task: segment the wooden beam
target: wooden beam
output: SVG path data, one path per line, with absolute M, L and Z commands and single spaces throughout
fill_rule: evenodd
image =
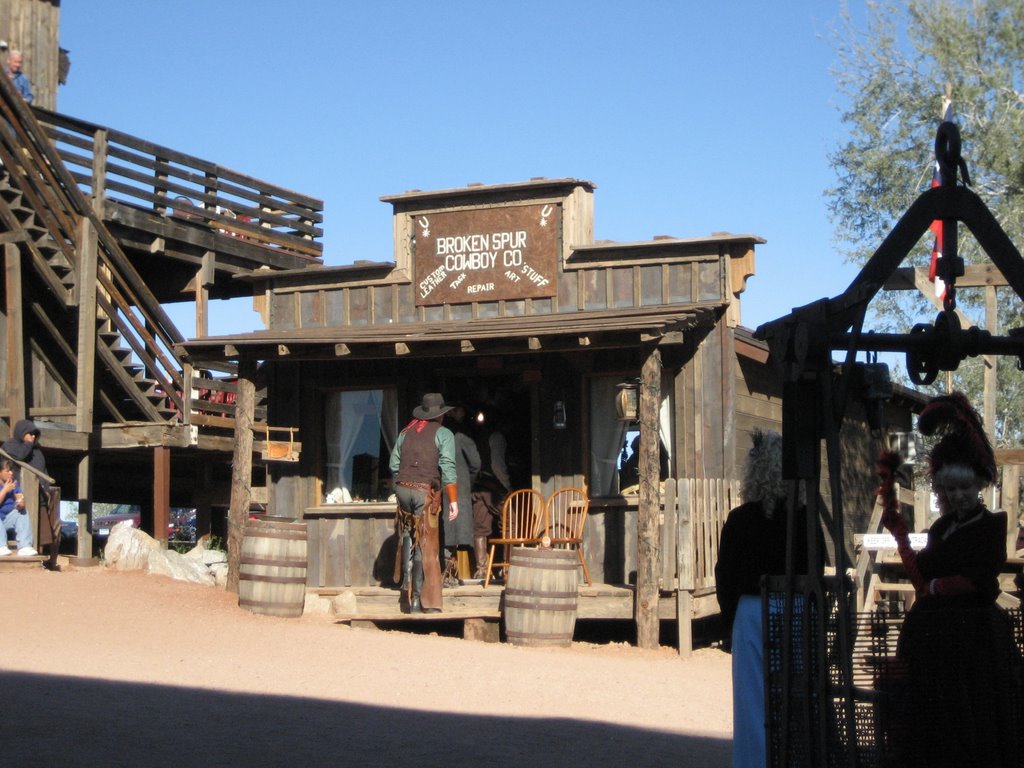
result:
M 96 383 L 97 301 L 98 240 L 92 221 L 84 216 L 80 224 L 78 299 L 79 317 L 77 347 L 76 396 L 75 427 L 77 431 L 85 433 L 92 430 L 94 415 L 95 387 Z
M 254 419 L 256 362 L 252 359 L 241 358 L 238 365 L 237 392 L 235 418 L 234 451 L 232 465 L 231 496 L 228 520 L 228 566 L 227 590 L 238 593 L 241 547 L 245 523 L 248 517 L 251 500 L 253 423 Z
M 956 279 L 956 288 L 979 287 L 992 286 L 996 287 L 1009 286 L 1008 282 L 999 269 L 993 263 L 966 265 L 964 275 Z M 884 290 L 913 290 L 918 288 L 922 280 L 929 285 L 933 285 L 928 278 L 928 267 L 903 267 L 895 270 L 886 280 L 883 285 Z M 934 293 L 934 289 L 929 292 Z
M 27 231 L 23 229 L 19 229 L 19 230 L 0 233 L 0 245 L 12 244 L 29 240 L 29 235 Z
M 17 245 L 9 243 L 3 246 L 5 261 L 6 295 L 7 299 L 6 309 L 7 349 L 6 363 L 7 369 L 7 407 L 9 418 L 9 425 L 12 432 L 16 422 L 26 416 L 27 410 L 25 384 L 24 351 L 24 334 L 22 310 L 22 274 L 20 250 Z

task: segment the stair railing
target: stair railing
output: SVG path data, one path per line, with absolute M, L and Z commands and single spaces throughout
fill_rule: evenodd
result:
M 0 157 L 13 185 L 18 188 L 76 272 L 80 269 L 79 255 L 93 250 L 82 247 L 78 222 L 83 218 L 89 219 L 97 240 L 97 282 L 104 296 L 99 297 L 99 307 L 121 334 L 124 341 L 145 368 L 147 377 L 156 383 L 173 408 L 181 413 L 184 384 L 183 366 L 174 354 L 174 346 L 184 339 L 91 205 L 68 170 L 34 114 L 6 77 L 0 77 Z M 165 420 L 139 387 L 127 387 L 127 392 L 153 420 Z M 80 296 L 62 296 L 65 306 L 77 306 Z

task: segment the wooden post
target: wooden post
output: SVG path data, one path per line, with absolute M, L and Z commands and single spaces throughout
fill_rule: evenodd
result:
M 6 340 L 7 346 L 6 364 L 7 384 L 7 408 L 11 435 L 17 421 L 27 416 L 24 359 L 24 335 L 22 311 L 22 276 L 20 250 L 16 244 L 7 242 L 4 246 L 5 261 L 7 332 Z
M 985 431 L 991 445 L 996 446 L 995 426 L 996 422 L 996 405 L 998 386 L 997 380 L 998 356 L 994 355 L 984 355 L 983 360 L 983 410 L 982 414 Z M 990 285 L 985 288 L 985 328 L 994 336 L 999 333 L 998 312 L 996 297 L 996 287 Z M 990 509 L 995 509 L 998 491 L 995 483 L 982 494 Z
M 77 347 L 77 357 L 75 430 L 87 434 L 92 431 L 94 413 L 97 324 L 97 273 L 98 245 L 97 234 L 89 217 L 83 217 L 80 224 L 79 255 L 78 307 L 79 321 Z
M 107 166 L 109 138 L 107 129 L 100 128 L 93 133 L 92 162 L 91 201 L 93 212 L 102 219 L 105 213 Z
M 168 446 L 157 446 L 153 448 L 154 466 L 153 501 L 154 532 L 153 536 L 166 548 L 168 540 L 171 451 Z
M 656 347 L 651 349 L 642 367 L 639 406 L 640 425 L 639 492 L 639 503 L 637 523 L 637 587 L 635 608 L 637 629 L 637 643 L 640 648 L 655 649 L 659 647 L 660 625 L 658 613 L 659 590 L 658 577 L 659 546 L 660 480 L 659 409 L 660 404 L 661 354 Z
M 91 454 L 87 452 L 79 461 L 78 470 L 78 527 L 76 556 L 83 561 L 91 560 L 93 553 L 93 539 L 91 531 L 92 517 L 92 479 Z
M 242 357 L 238 365 L 237 394 L 235 410 L 235 430 L 230 503 L 227 535 L 229 568 L 227 582 L 227 590 L 237 593 L 238 589 L 241 546 L 245 524 L 248 518 L 251 499 L 253 427 L 255 400 L 254 378 L 256 371 L 256 361 Z

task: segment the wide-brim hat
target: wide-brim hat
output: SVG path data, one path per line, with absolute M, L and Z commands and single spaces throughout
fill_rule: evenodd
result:
M 418 419 L 431 420 L 443 415 L 450 411 L 454 406 L 446 405 L 442 394 L 438 393 L 428 393 L 423 396 L 421 405 L 413 409 L 413 416 Z

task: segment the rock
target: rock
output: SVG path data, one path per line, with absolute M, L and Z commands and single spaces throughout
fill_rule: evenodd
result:
M 217 565 L 224 564 L 226 567 L 227 561 L 227 553 L 221 550 L 204 550 L 202 554 L 201 561 L 205 566 L 210 567 Z
M 185 555 L 164 548 L 152 537 L 132 525 L 130 521 L 123 521 L 112 528 L 103 553 L 108 567 L 113 567 L 118 570 L 144 570 L 153 574 L 168 576 L 174 579 L 212 586 L 218 584 L 226 587 L 227 573 L 227 557 L 225 552 L 206 549 L 205 542 L 198 545 Z M 208 567 L 208 563 L 217 566 L 220 576 Z
M 108 566 L 120 570 L 146 570 L 148 566 L 150 553 L 159 548 L 159 544 L 149 535 L 138 529 L 134 528 L 131 521 L 123 521 L 115 525 L 111 530 L 104 551 L 104 557 Z
M 354 615 L 357 611 L 357 599 L 355 593 L 351 591 L 346 591 L 335 596 L 331 601 L 331 613 L 335 615 Z
M 198 583 L 210 586 L 216 584 L 213 576 L 205 566 L 193 559 L 188 558 L 172 550 L 156 549 L 150 553 L 149 564 L 149 573 L 169 576 L 176 580 Z
M 332 607 L 332 601 L 317 594 L 307 593 L 305 596 L 303 614 L 330 614 Z
M 225 562 L 217 562 L 209 566 L 209 571 L 214 577 L 216 586 L 223 588 L 227 586 L 228 565 L 225 558 Z

